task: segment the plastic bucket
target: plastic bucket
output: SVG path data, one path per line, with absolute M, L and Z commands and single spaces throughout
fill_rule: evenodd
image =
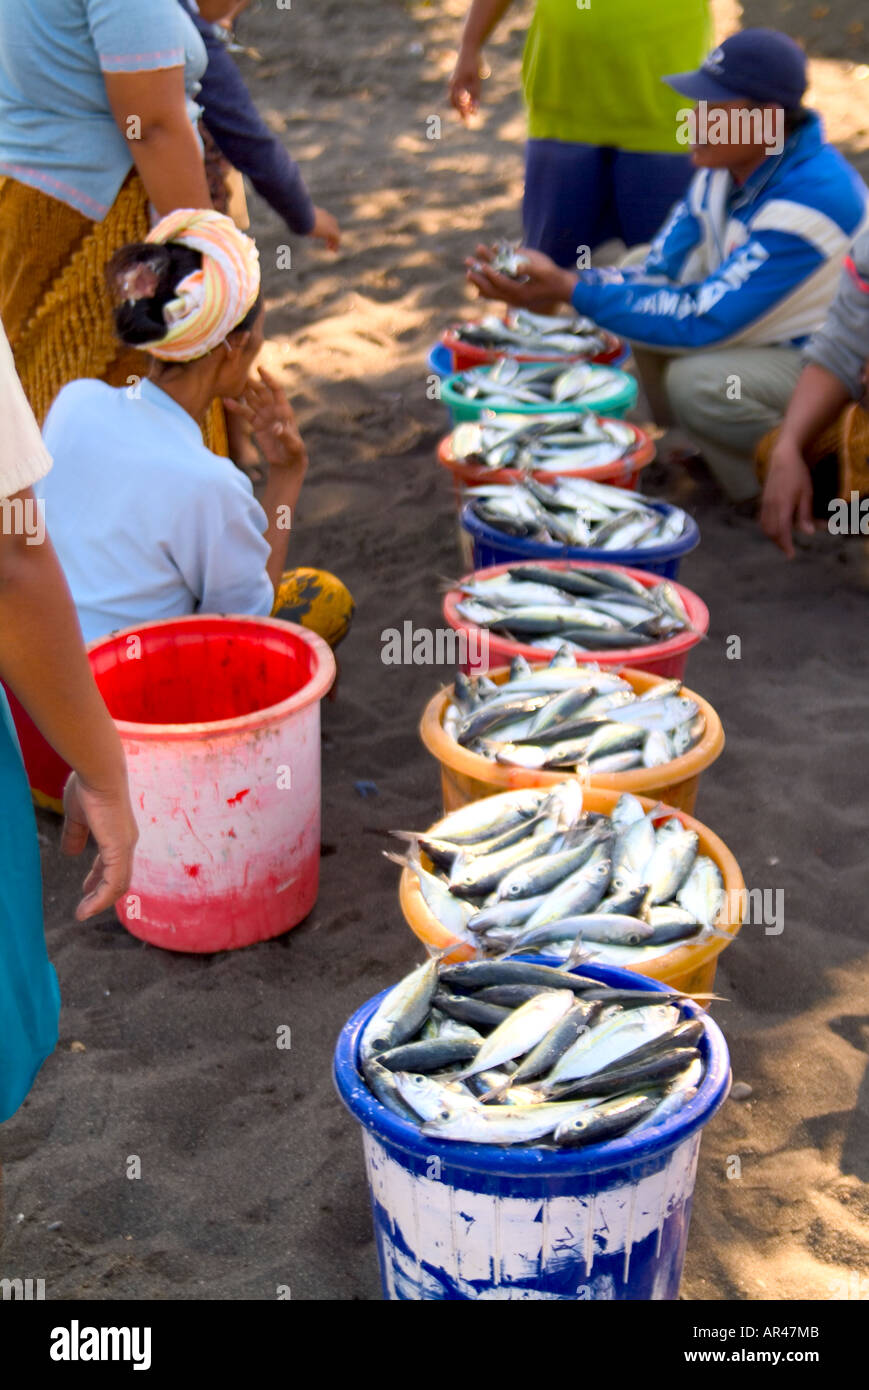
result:
M 449 813 L 471 802 L 517 788 L 555 785 L 565 779 L 565 771 L 532 770 L 498 764 L 461 746 L 443 729 L 443 719 L 452 696 L 452 686 L 438 692 L 425 707 L 419 727 L 422 743 L 440 764 L 444 812 Z M 683 694 L 697 703 L 705 721 L 704 734 L 696 746 L 683 755 L 660 767 L 638 769 L 620 773 L 596 774 L 583 779 L 585 785 L 648 797 L 689 813 L 694 811 L 701 774 L 721 755 L 725 741 L 721 722 L 714 708 L 695 692 L 683 688 Z M 623 668 L 619 673 L 639 695 L 659 684 L 660 677 Z M 509 667 L 489 672 L 490 679 L 501 685 L 509 678 Z
M 33 801 L 39 807 L 62 813 L 62 796 L 65 783 L 70 774 L 70 768 L 48 743 L 9 688 L 4 683 L 3 688 L 6 694 L 18 738 Z
M 446 378 L 454 374 L 455 370 L 452 364 L 452 359 L 448 349 L 438 342 L 430 351 L 427 357 L 427 363 L 432 373 L 442 379 Z
M 723 1104 L 730 1086 L 730 1062 L 726 1042 L 717 1025 L 690 1002 L 685 1011 L 704 1020 L 705 1034 L 699 1046 L 707 1069 L 697 1094 L 680 1112 L 652 1130 L 577 1150 L 478 1145 L 432 1139 L 376 1101 L 357 1071 L 360 1036 L 383 994 L 357 1010 L 339 1035 L 333 1076 L 340 1098 L 360 1124 L 384 1296 L 389 1301 L 540 1300 L 676 1300 L 684 1262 L 702 1128 Z M 616 969 L 584 967 L 578 972 L 611 985 L 657 991 L 657 982 Z
M 699 596 L 675 581 L 671 581 L 690 617 L 693 629 L 649 646 L 595 651 L 582 658 L 606 667 L 626 666 L 663 677 L 683 678 L 689 652 L 709 630 L 709 611 Z M 508 665 L 515 655 L 522 655 L 532 664 L 555 654 L 559 640 L 554 639 L 551 649 L 539 649 L 483 630 L 459 616 L 455 606 L 462 596 L 459 590 L 451 590 L 444 596 L 443 611 L 445 619 L 452 628 L 465 636 L 467 648 L 466 659 L 462 660 L 463 670 L 481 673 L 494 666 Z M 660 577 L 641 570 L 626 567 L 583 562 L 583 568 L 615 568 L 650 588 L 661 581 Z M 499 565 L 477 571 L 470 577 L 487 578 L 506 572 L 516 560 L 509 565 Z M 555 569 L 572 568 L 572 561 L 545 561 L 545 567 Z M 471 657 L 472 652 L 488 653 L 482 658 Z
M 619 460 L 585 469 L 533 470 L 531 476 L 544 483 L 559 478 L 579 478 L 615 485 L 631 491 L 636 488 L 641 470 L 654 460 L 656 451 L 654 442 L 645 431 L 635 425 L 629 425 L 635 431 L 635 442 Z M 489 469 L 483 465 L 466 463 L 455 459 L 452 450 L 452 434 L 440 441 L 437 452 L 438 462 L 452 473 L 457 505 L 460 512 L 466 502 L 466 489 L 485 484 L 513 485 L 528 475 L 521 469 Z
M 118 917 L 132 934 L 155 945 L 183 952 L 210 952 L 235 948 L 282 934 L 305 917 L 317 900 L 320 850 L 320 702 L 335 678 L 335 661 L 326 641 L 304 627 L 269 618 L 196 615 L 163 622 L 144 623 L 91 645 L 90 659 L 95 679 L 117 727 L 127 758 L 132 800 L 140 833 L 129 892 L 116 905 Z
M 679 809 L 664 805 L 658 820 L 676 814 L 685 826 L 698 834 L 699 852 L 713 859 L 723 875 L 726 898 L 716 925 L 728 932 L 730 937 L 713 937 L 693 945 L 689 942 L 678 945 L 671 951 L 629 969 L 633 979 L 634 971 L 690 994 L 710 992 L 713 987 L 719 956 L 737 935 L 741 926 L 744 901 L 744 880 L 737 861 L 722 840 L 703 824 Z M 406 921 L 416 936 L 428 946 L 440 950 L 456 944 L 450 960 L 470 959 L 476 954 L 471 944 L 460 941 L 431 913 L 420 891 L 416 875 L 406 868 L 401 875 L 399 887 L 400 905 Z M 584 805 L 587 810 L 610 813 L 622 792 L 589 786 L 584 791 Z M 647 812 L 657 802 L 647 797 L 640 797 Z M 423 864 L 431 867 L 426 857 L 422 856 Z
M 663 544 L 625 550 L 605 550 L 550 544 L 537 540 L 509 536 L 480 520 L 468 505 L 463 509 L 460 520 L 462 528 L 472 537 L 474 569 L 481 569 L 504 563 L 515 564 L 555 559 L 572 560 L 582 564 L 588 560 L 622 566 L 628 566 L 669 579 L 677 578 L 682 558 L 696 548 L 700 540 L 700 531 L 695 519 L 686 513 L 682 532 L 677 539 Z M 678 509 L 669 504 L 644 498 L 644 504 L 665 517 L 673 515 Z
M 599 364 L 608 365 L 623 357 L 625 345 L 617 336 L 605 330 L 599 329 L 607 343 L 601 352 L 590 357 L 583 353 L 569 354 L 550 354 L 514 353 L 496 349 L 487 349 L 465 342 L 458 336 L 455 328 L 451 327 L 445 332 L 440 341 L 441 345 L 449 352 L 452 372 L 457 373 L 476 366 L 493 364 L 505 357 L 510 357 L 521 363 L 563 362 L 567 365 L 579 361 L 587 360 Z
M 638 385 L 635 378 L 620 370 L 600 367 L 600 372 L 616 370 L 619 380 L 614 384 L 612 394 L 585 407 L 574 402 L 559 404 L 546 403 L 541 405 L 531 403 L 511 402 L 502 406 L 488 406 L 484 400 L 468 399 L 456 392 L 454 386 L 460 374 L 455 374 L 443 381 L 441 388 L 441 400 L 448 410 L 454 425 L 467 421 L 475 421 L 485 414 L 495 418 L 499 413 L 530 417 L 556 414 L 573 415 L 591 412 L 619 419 L 637 403 Z

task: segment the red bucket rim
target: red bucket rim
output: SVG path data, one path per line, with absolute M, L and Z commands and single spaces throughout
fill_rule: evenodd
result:
M 120 735 L 144 741 L 169 741 L 232 733 L 273 724 L 323 698 L 334 683 L 336 669 L 334 654 L 326 641 L 318 634 L 300 625 L 274 618 L 245 615 L 192 614 L 140 623 L 121 629 L 88 644 L 87 650 L 94 677 L 99 678 L 99 655 L 131 637 L 158 630 L 168 633 L 173 629 L 202 625 L 227 628 L 262 628 L 283 636 L 292 635 L 309 647 L 314 657 L 314 669 L 309 680 L 302 689 L 274 704 L 229 719 L 173 724 L 144 723 L 112 717 Z

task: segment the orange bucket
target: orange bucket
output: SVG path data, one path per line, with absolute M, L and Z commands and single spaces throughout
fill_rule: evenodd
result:
M 443 719 L 452 696 L 452 686 L 442 690 L 430 700 L 423 713 L 419 728 L 421 739 L 426 748 L 440 763 L 444 812 L 448 813 L 474 801 L 516 788 L 550 786 L 566 780 L 564 770 L 532 770 L 498 764 L 459 745 L 443 728 Z M 701 740 L 685 754 L 660 767 L 594 775 L 582 781 L 588 786 L 649 797 L 690 813 L 694 810 L 701 773 L 719 757 L 724 747 L 725 739 L 720 719 L 713 707 L 693 691 L 683 689 L 683 694 L 697 703 L 705 721 L 705 729 Z M 639 695 L 664 682 L 658 676 L 623 667 L 618 673 Z M 489 673 L 490 679 L 501 685 L 509 678 L 509 667 L 502 667 Z
M 664 806 L 659 813 L 661 821 L 674 813 L 686 828 L 698 833 L 699 853 L 713 859 L 722 874 L 726 899 L 715 925 L 729 933 L 727 938 L 715 936 L 695 944 L 689 942 L 678 945 L 670 952 L 626 968 L 689 994 L 712 992 L 719 956 L 740 931 L 745 900 L 743 875 L 735 858 L 720 838 L 704 825 L 678 809 Z M 420 891 L 416 874 L 405 868 L 400 879 L 399 898 L 402 911 L 411 930 L 427 946 L 440 950 L 455 943 L 456 949 L 448 958 L 451 962 L 474 958 L 476 953 L 471 945 L 460 941 L 431 913 Z M 584 791 L 584 809 L 610 814 L 621 792 L 592 786 Z M 643 796 L 641 801 L 646 811 L 651 810 L 656 802 Z M 424 855 L 422 860 L 425 867 L 432 868 Z

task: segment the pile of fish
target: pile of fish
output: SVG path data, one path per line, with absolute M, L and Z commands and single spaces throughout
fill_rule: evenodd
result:
M 661 511 L 639 494 L 586 479 L 562 478 L 546 483 L 530 478 L 511 486 L 485 485 L 469 489 L 471 512 L 483 523 L 510 537 L 518 537 L 552 545 L 608 551 L 627 551 L 672 543 L 682 535 L 687 522 L 686 514 L 675 506 Z
M 463 747 L 500 764 L 536 769 L 586 770 L 591 775 L 662 766 L 691 750 L 701 739 L 706 724 L 696 702 L 682 695 L 680 680 L 661 681 L 639 696 L 626 680 L 593 664 L 576 665 L 572 654 L 547 666 L 531 667 L 521 655 L 514 658 L 508 680 L 499 686 L 486 677 L 469 677 L 456 673 L 452 698 L 443 717 L 443 729 Z
M 583 408 L 606 400 L 622 390 L 626 375 L 617 369 L 586 362 L 575 363 L 566 367 L 561 363 L 521 364 L 512 358 L 503 358 L 493 366 L 473 367 L 451 378 L 451 388 L 461 399 L 477 401 L 484 407 L 537 406 L 542 412 L 555 405 Z
M 450 453 L 458 461 L 495 469 L 511 468 L 536 472 L 587 469 L 613 463 L 624 457 L 635 446 L 637 437 L 633 427 L 620 420 L 604 419 L 588 412 L 577 416 L 553 415 L 532 417 L 501 414 L 488 423 L 466 422 L 456 427 L 450 438 Z
M 392 832 L 409 843 L 406 855 L 386 854 L 416 874 L 425 904 L 446 930 L 482 953 L 507 955 L 534 950 L 568 959 L 632 965 L 666 953 L 680 943 L 723 933 L 715 924 L 726 899 L 722 874 L 712 859 L 699 853 L 698 835 L 658 806 L 646 813 L 640 801 L 628 793 L 620 797 L 610 816 L 584 811 L 582 784 L 577 778 L 548 789 L 523 789 L 474 802 L 447 816 L 426 832 Z
M 550 651 L 556 648 L 565 663 L 572 653 L 645 647 L 694 629 L 677 589 L 666 580 L 647 586 L 616 568 L 586 568 L 577 564 L 562 569 L 531 563 L 512 566 L 502 574 L 486 577 L 475 575 L 456 584 L 462 596 L 455 606 L 457 614 L 467 622 L 503 635 L 511 640 Z
M 701 1019 L 683 1014 L 684 997 L 676 991 L 656 992 L 612 988 L 586 977 L 539 964 L 511 961 L 444 965 L 430 959 L 390 990 L 362 1032 L 359 1057 L 361 1073 L 376 1099 L 433 1138 L 482 1144 L 549 1144 L 572 1147 L 605 1142 L 639 1130 L 649 1130 L 679 1112 L 696 1094 L 706 1071 L 700 1048 L 705 1026 Z
M 579 356 L 594 357 L 610 346 L 610 337 L 589 319 L 573 315 L 560 317 L 536 314 L 524 309 L 510 311 L 505 319 L 492 315 L 477 322 L 462 323 L 453 329 L 456 339 L 475 347 L 492 350 L 503 356 L 525 356 L 561 358 Z

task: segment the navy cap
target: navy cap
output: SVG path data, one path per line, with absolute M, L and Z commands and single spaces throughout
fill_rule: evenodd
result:
M 748 28 L 734 34 L 710 53 L 699 70 L 668 76 L 662 79 L 679 93 L 695 101 L 719 102 L 745 98 L 790 109 L 799 107 L 808 84 L 806 55 L 797 43 L 782 32 L 766 28 Z

